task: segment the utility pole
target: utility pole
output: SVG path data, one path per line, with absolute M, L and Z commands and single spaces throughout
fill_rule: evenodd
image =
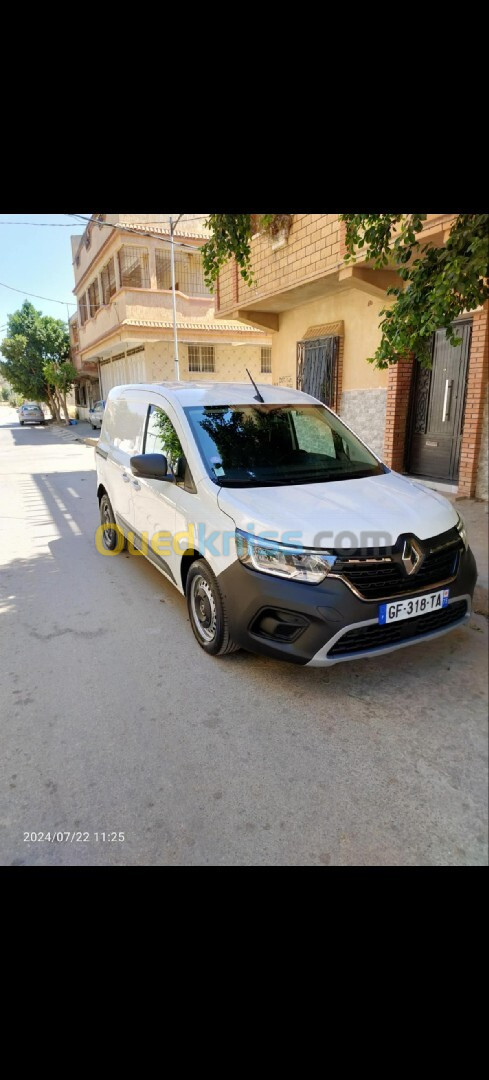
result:
M 174 351 L 175 377 L 178 382 L 180 378 L 179 368 L 178 343 L 176 309 L 175 280 L 174 244 L 173 237 L 175 228 L 183 214 L 180 214 L 175 222 L 169 217 L 170 231 L 171 253 L 171 268 L 172 290 L 173 323 L 174 339 Z

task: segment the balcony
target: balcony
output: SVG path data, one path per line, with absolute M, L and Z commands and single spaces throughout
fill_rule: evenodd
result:
M 251 239 L 251 266 L 255 282 L 250 288 L 241 276 L 234 260 L 221 269 L 216 292 L 216 317 L 246 318 L 270 329 L 278 329 L 278 313 L 316 296 L 324 291 L 324 280 L 336 274 L 341 264 L 340 243 L 340 224 L 338 214 L 322 215 L 299 215 L 294 215 L 287 244 L 272 251 L 272 242 L 268 235 L 258 234 Z
M 127 333 L 128 327 L 159 327 L 170 330 L 173 325 L 172 296 L 170 291 L 122 288 L 118 290 L 107 305 L 103 305 L 79 328 L 80 350 L 84 357 L 92 350 L 99 355 L 103 355 L 105 344 L 110 352 L 110 345 L 120 335 L 121 341 Z M 188 297 L 177 291 L 177 323 L 208 323 L 212 325 L 214 315 L 214 307 L 212 298 L 200 297 Z
M 241 276 L 236 263 L 233 259 L 220 270 L 216 291 L 216 317 L 239 319 L 270 330 L 278 330 L 280 313 L 339 289 L 355 287 L 383 298 L 388 287 L 402 283 L 394 267 L 377 270 L 361 256 L 353 265 L 344 265 L 345 243 L 345 227 L 337 214 L 325 215 L 294 215 L 287 243 L 275 251 L 269 237 L 260 233 L 251 239 L 251 267 L 255 281 L 250 287 Z M 455 215 L 429 214 L 423 228 L 421 239 L 434 244 L 444 244 Z

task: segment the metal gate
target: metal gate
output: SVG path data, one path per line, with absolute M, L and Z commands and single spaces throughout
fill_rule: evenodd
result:
M 334 410 L 337 408 L 337 363 L 339 340 L 338 336 L 329 336 L 312 340 L 304 340 L 297 343 L 297 388 L 302 391 L 315 397 Z
M 108 360 L 100 361 L 100 371 L 102 382 L 102 397 L 106 399 L 110 389 L 115 386 L 131 383 L 146 382 L 146 376 L 144 346 L 124 353 L 120 353 Z

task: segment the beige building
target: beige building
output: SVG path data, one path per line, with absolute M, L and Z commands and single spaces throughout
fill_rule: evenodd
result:
M 105 398 L 112 386 L 127 382 L 155 382 L 175 379 L 169 214 L 135 215 L 93 214 L 82 237 L 72 237 L 72 248 L 77 314 L 69 321 L 73 363 L 79 371 L 75 396 L 80 417 L 85 419 L 89 408 L 97 398 Z M 215 300 L 205 285 L 199 249 L 208 237 L 204 225 L 205 215 L 183 214 L 175 229 L 175 279 L 180 380 L 246 381 L 246 367 L 257 382 L 271 383 L 271 336 L 261 329 L 233 319 L 217 320 L 215 316 Z M 170 215 L 175 222 L 179 215 Z
M 432 372 L 423 371 L 413 355 L 383 372 L 367 362 L 381 341 L 381 309 L 393 301 L 386 295 L 390 285 L 403 285 L 394 268 L 376 270 L 360 255 L 353 265 L 345 265 L 345 227 L 337 214 L 290 215 L 289 232 L 273 239 L 260 231 L 260 215 L 255 215 L 250 257 L 255 284 L 247 286 L 232 260 L 220 271 L 216 292 L 216 314 L 221 320 L 238 319 L 272 334 L 272 383 L 307 390 L 334 408 L 392 468 L 465 495 L 487 498 L 487 405 L 489 304 L 465 314 L 458 324 L 462 342 L 458 349 L 446 344 L 443 330 L 433 336 Z M 423 241 L 438 245 L 446 240 L 456 215 L 428 214 L 423 229 Z

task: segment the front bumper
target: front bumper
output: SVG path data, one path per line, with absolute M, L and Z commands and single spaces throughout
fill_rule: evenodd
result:
M 327 577 L 319 586 L 296 582 L 261 573 L 248 568 L 238 560 L 225 570 L 218 578 L 228 617 L 230 634 L 235 643 L 249 651 L 303 665 L 328 666 L 346 660 L 384 653 L 440 635 L 465 623 L 470 618 L 472 597 L 477 577 L 477 569 L 470 547 L 461 557 L 457 577 L 450 584 L 450 605 L 459 604 L 450 611 L 454 621 L 447 623 L 447 616 L 438 629 L 436 619 L 423 623 L 415 619 L 391 624 L 399 629 L 391 635 L 363 632 L 358 639 L 364 638 L 365 646 L 351 652 L 351 635 L 348 653 L 341 654 L 341 639 L 350 632 L 378 625 L 379 600 L 361 600 L 343 581 Z M 405 633 L 413 633 L 413 622 L 418 623 L 416 635 L 402 640 L 404 623 L 412 625 Z M 278 640 L 274 633 L 282 624 L 291 640 Z M 436 591 L 438 585 L 430 585 L 417 596 Z M 383 644 L 368 645 L 371 636 Z M 285 623 L 279 624 L 280 612 L 284 613 Z M 409 594 L 403 594 L 402 599 L 409 599 Z

